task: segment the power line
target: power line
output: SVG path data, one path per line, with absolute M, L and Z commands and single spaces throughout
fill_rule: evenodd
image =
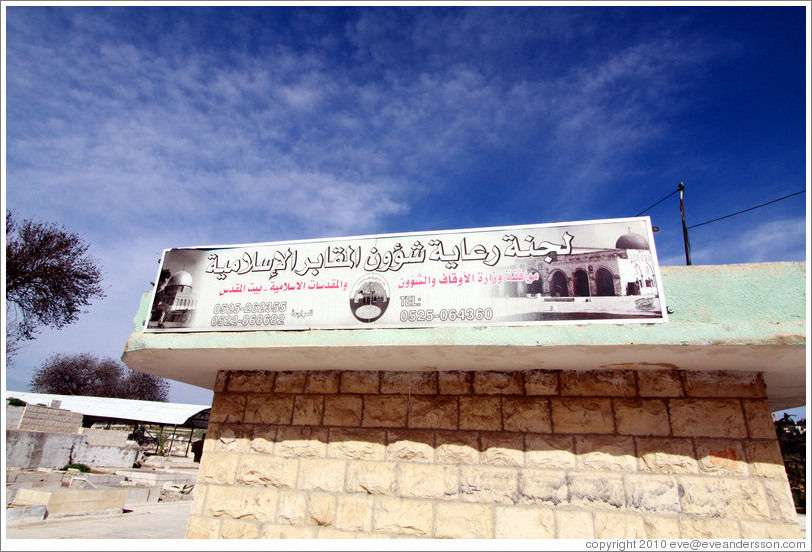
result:
M 774 200 L 743 210 L 697 224 L 688 227 L 688 229 L 694 228 L 708 224 L 750 211 L 766 206 L 771 204 L 806 192 L 806 190 L 800 190 L 802 191 L 795 192 Z
M 661 203 L 665 200 L 672 196 L 679 191 L 679 187 L 678 189 L 669 194 L 654 204 L 642 211 L 636 215 L 634 216 L 640 216 L 657 205 Z

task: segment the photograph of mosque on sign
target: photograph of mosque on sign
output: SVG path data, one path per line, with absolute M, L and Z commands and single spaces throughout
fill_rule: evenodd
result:
M 205 252 L 190 250 L 173 250 L 166 253 L 155 287 L 154 298 L 147 328 L 156 329 L 172 329 L 187 328 L 193 325 L 198 302 L 198 298 L 195 292 L 195 277 L 191 274 L 195 271 L 190 268 L 198 265 Z
M 520 281 L 505 282 L 499 292 L 500 296 L 517 306 L 516 300 L 524 300 L 525 304 L 520 312 L 503 316 L 500 321 L 599 320 L 606 319 L 659 318 L 663 316 L 657 277 L 658 272 L 646 226 L 642 224 L 629 224 L 622 233 L 615 233 L 616 238 L 607 243 L 610 237 L 606 231 L 618 225 L 596 226 L 601 232 L 591 243 L 601 243 L 603 247 L 590 247 L 583 245 L 591 241 L 584 233 L 584 227 L 570 231 L 580 237 L 570 254 L 557 256 L 548 262 L 532 258 L 517 260 L 511 268 L 526 271 L 534 276 L 531 283 Z

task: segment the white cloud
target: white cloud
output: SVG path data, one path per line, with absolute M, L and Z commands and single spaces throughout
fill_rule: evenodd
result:
M 806 259 L 807 220 L 801 217 L 759 221 L 732 227 L 744 229 L 738 233 L 733 233 L 723 226 L 725 222 L 716 223 L 716 231 L 710 227 L 703 229 L 701 234 L 697 231 L 692 243 L 702 243 L 702 245 L 692 249 L 692 261 L 699 264 L 755 263 L 780 261 L 789 259 L 802 260 Z

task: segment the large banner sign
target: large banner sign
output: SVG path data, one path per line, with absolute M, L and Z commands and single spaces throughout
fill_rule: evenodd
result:
M 167 249 L 164 253 L 149 317 L 144 327 L 147 332 L 247 331 L 358 328 L 404 328 L 461 325 L 517 325 L 598 322 L 662 322 L 667 320 L 651 225 L 648 217 L 451 231 L 370 236 L 232 246 Z

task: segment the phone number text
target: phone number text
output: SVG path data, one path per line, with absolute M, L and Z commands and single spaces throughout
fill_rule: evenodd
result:
M 404 309 L 400 311 L 400 322 L 430 322 L 438 319 L 441 321 L 473 321 L 492 320 L 494 311 L 490 308 L 461 308 L 459 309 Z

